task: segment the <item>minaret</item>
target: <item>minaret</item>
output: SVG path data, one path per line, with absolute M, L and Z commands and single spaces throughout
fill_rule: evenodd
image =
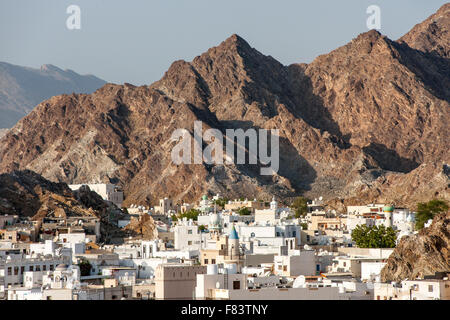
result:
M 277 201 L 276 202 L 274 195 L 273 198 L 270 204 L 270 209 L 275 210 L 277 210 L 278 206 Z
M 383 212 L 385 216 L 385 226 L 388 227 L 392 227 L 393 225 L 393 218 L 394 206 L 390 205 L 385 205 L 383 209 Z
M 235 228 L 234 225 L 233 226 L 228 239 L 228 243 L 229 249 L 228 247 L 229 255 L 229 256 L 233 257 L 233 259 L 239 258 L 239 238 Z

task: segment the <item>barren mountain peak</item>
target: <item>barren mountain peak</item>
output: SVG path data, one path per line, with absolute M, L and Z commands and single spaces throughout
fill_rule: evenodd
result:
M 407 33 L 399 39 L 399 42 L 405 42 L 412 48 L 425 52 L 441 56 L 445 58 L 450 58 L 450 3 L 446 3 L 435 13 L 422 22 L 416 25 Z
M 246 196 L 289 197 L 301 194 L 310 197 L 338 198 L 374 202 L 385 197 L 399 205 L 408 205 L 427 199 L 431 193 L 439 193 L 448 198 L 448 178 L 441 174 L 442 166 L 429 165 L 448 158 L 448 127 L 445 120 L 449 117 L 447 84 L 449 80 L 446 62 L 440 58 L 394 42 L 374 29 L 359 35 L 349 43 L 304 65 L 283 66 L 280 62 L 255 50 L 236 33 L 190 62 L 180 60 L 173 63 L 162 79 L 147 87 L 107 84 L 93 94 L 47 100 L 3 137 L 0 143 L 0 173 L 15 169 L 31 169 L 53 181 L 80 183 L 99 179 L 123 186 L 127 203 L 148 204 L 160 196 L 169 195 L 174 199 L 190 201 L 205 193 L 220 193 L 228 197 Z M 280 130 L 280 171 L 271 178 L 258 176 L 253 166 L 195 165 L 174 165 L 170 157 L 173 144 L 169 138 L 175 129 L 185 128 L 192 132 L 193 122 L 201 119 L 205 126 L 219 129 L 260 128 Z

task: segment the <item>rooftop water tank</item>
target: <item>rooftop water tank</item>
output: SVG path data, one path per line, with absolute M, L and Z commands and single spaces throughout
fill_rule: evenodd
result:
M 227 270 L 224 272 L 228 272 L 228 274 L 236 274 L 237 272 L 237 265 L 235 264 L 225 264 L 224 267 Z
M 207 274 L 209 275 L 213 275 L 218 274 L 218 265 L 216 264 L 209 264 L 211 265 L 207 265 Z

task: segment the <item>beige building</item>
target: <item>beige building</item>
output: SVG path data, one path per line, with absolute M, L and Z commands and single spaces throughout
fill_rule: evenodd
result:
M 337 216 L 333 217 L 328 217 L 324 215 L 317 215 L 311 214 L 309 217 L 308 230 L 319 230 L 325 232 L 329 230 L 345 230 L 346 228 L 346 218 L 342 218 Z
M 165 214 L 165 215 L 169 213 L 169 211 L 176 210 L 176 208 L 174 205 L 172 200 L 166 197 L 164 199 L 160 199 L 159 202 L 159 206 L 155 206 L 154 209 L 155 212 L 161 214 Z
M 244 261 L 244 255 L 240 249 L 239 237 L 233 225 L 230 235 L 220 236 L 216 236 L 216 249 L 205 249 L 200 251 L 200 262 L 202 265 L 217 264 L 221 263 L 230 264 L 235 264 L 237 267 L 237 271 L 240 271 L 243 265 Z
M 254 201 L 245 200 L 243 201 L 236 200 L 234 201 L 230 201 L 226 203 L 224 209 L 227 211 L 236 211 L 241 208 L 245 207 L 251 209 L 252 213 L 256 210 L 263 210 L 266 206 L 265 207 L 265 202 L 252 200 Z
M 194 298 L 194 294 L 197 274 L 206 274 L 206 266 L 179 264 L 161 264 L 156 268 L 155 277 L 155 298 L 161 300 L 188 300 Z

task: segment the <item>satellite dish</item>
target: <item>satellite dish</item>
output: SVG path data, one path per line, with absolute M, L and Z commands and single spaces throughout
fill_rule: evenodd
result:
M 220 282 L 216 282 L 216 289 L 220 289 Z
M 292 287 L 294 288 L 298 288 L 303 287 L 306 282 L 306 280 L 305 276 L 301 275 L 297 277 L 293 283 Z
M 322 201 L 323 199 L 322 195 L 321 197 L 320 195 L 319 200 Z

